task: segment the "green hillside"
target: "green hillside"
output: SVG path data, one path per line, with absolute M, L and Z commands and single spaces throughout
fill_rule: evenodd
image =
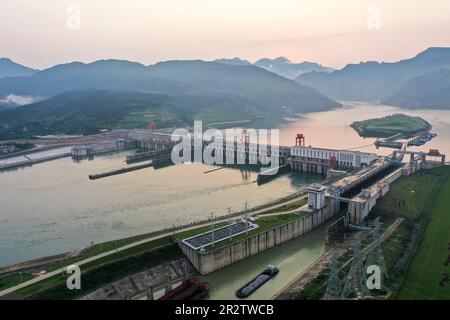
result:
M 450 295 L 450 284 L 439 285 L 445 273 L 450 273 L 450 265 L 445 267 L 444 263 L 450 254 L 449 246 L 450 240 L 450 216 L 447 211 L 450 206 L 450 167 L 446 166 L 431 170 L 425 170 L 408 177 L 403 177 L 393 184 L 390 191 L 375 207 L 375 211 L 389 215 L 405 217 L 406 221 L 401 224 L 408 225 L 408 229 L 403 230 L 403 237 L 408 241 L 402 245 L 402 241 L 397 243 L 393 242 L 384 247 L 385 257 L 389 263 L 392 251 L 399 251 L 398 261 L 394 261 L 394 271 L 391 270 L 389 286 L 398 282 L 397 299 L 448 299 Z M 411 257 L 401 264 L 401 257 L 408 252 L 408 243 L 415 243 Z M 398 245 L 402 246 L 396 249 Z
M 269 111 L 242 98 L 225 95 L 203 95 L 191 96 L 187 95 L 173 96 L 158 94 L 97 90 L 82 91 L 67 92 L 44 101 L 25 106 L 18 107 L 1 112 L 0 123 L 0 140 L 4 140 L 20 138 L 30 138 L 37 135 L 60 134 L 91 134 L 98 133 L 100 129 L 139 128 L 146 128 L 148 122 L 155 122 L 158 128 L 169 127 L 183 127 L 192 126 L 194 120 L 202 120 L 206 122 L 228 121 L 250 119 Z
M 431 129 L 430 124 L 420 117 L 414 117 L 403 114 L 395 114 L 387 116 L 381 118 L 377 118 L 354 122 L 351 125 L 358 133 L 361 137 L 368 137 L 383 138 L 392 136 L 396 134 L 402 134 L 406 136 L 417 134 L 417 133 Z

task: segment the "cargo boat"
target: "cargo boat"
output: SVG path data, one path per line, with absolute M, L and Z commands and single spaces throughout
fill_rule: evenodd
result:
M 268 281 L 269 280 L 277 274 L 279 273 L 279 269 L 275 266 L 271 265 L 269 265 L 265 270 L 238 290 L 236 292 L 236 296 L 239 298 L 245 298 L 249 296 Z
M 190 278 L 183 281 L 179 286 L 168 292 L 157 300 L 198 300 L 202 299 L 206 297 L 209 291 L 210 287 L 209 283 L 200 281 L 194 278 Z

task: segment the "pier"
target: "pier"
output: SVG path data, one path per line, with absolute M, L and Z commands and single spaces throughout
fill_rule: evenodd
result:
M 143 169 L 148 168 L 153 166 L 152 162 L 149 163 L 127 167 L 123 167 L 118 169 L 114 169 L 109 171 L 103 172 L 102 173 L 90 174 L 89 177 L 90 180 L 94 180 L 111 176 L 125 173 Z

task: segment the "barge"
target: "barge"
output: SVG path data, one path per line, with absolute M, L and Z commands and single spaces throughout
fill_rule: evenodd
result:
M 246 284 L 238 290 L 236 292 L 236 296 L 239 298 L 245 298 L 249 296 L 263 285 L 273 277 L 279 273 L 279 269 L 275 266 L 271 265 L 269 265 L 266 269 Z

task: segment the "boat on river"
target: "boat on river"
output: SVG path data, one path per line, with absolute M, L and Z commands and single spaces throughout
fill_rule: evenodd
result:
M 273 277 L 279 273 L 279 269 L 275 266 L 273 265 L 269 265 L 266 269 L 238 290 L 236 292 L 236 296 L 239 298 L 245 298 L 249 296 L 263 285 Z

